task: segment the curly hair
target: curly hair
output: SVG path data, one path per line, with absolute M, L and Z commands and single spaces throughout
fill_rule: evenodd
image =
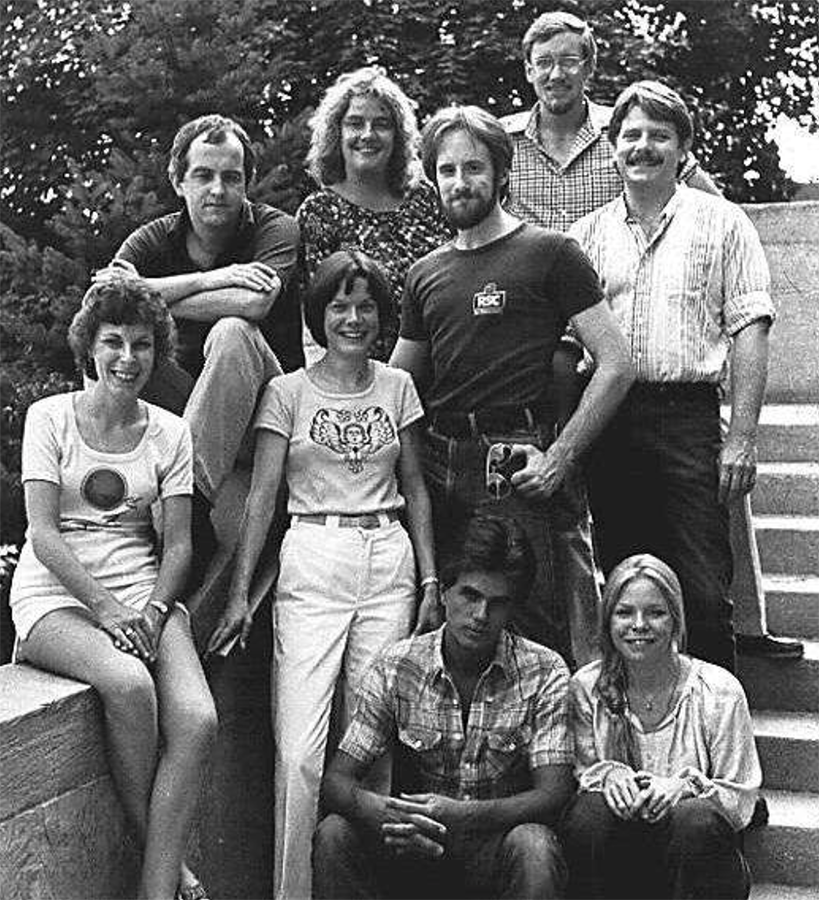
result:
M 420 137 L 414 108 L 415 104 L 380 67 L 364 67 L 353 72 L 340 75 L 332 86 L 328 88 L 309 122 L 312 131 L 310 147 L 306 159 L 309 172 L 323 187 L 343 182 L 346 176 L 341 146 L 341 123 L 353 97 L 374 97 L 386 106 L 392 117 L 395 128 L 395 142 L 388 165 L 387 178 L 390 190 L 400 196 L 419 177 L 418 150 Z
M 342 287 L 346 295 L 352 290 L 356 278 L 361 278 L 366 282 L 368 290 L 378 309 L 379 321 L 379 336 L 383 335 L 387 326 L 393 322 L 396 314 L 387 277 L 379 265 L 371 258 L 357 250 L 341 250 L 333 253 L 320 263 L 308 288 L 304 300 L 305 322 L 315 341 L 322 347 L 328 347 L 324 324 L 326 308 Z
M 611 572 L 604 587 L 599 622 L 599 643 L 602 655 L 600 672 L 595 689 L 612 717 L 613 722 L 607 756 L 626 763 L 636 769 L 641 768 L 640 755 L 628 717 L 626 694 L 628 686 L 628 676 L 622 657 L 615 647 L 611 635 L 611 622 L 614 610 L 625 588 L 635 580 L 648 579 L 658 588 L 667 604 L 672 621 L 672 640 L 680 653 L 686 649 L 686 627 L 682 589 L 677 575 L 665 562 L 650 554 L 645 553 L 631 556 L 620 562 Z
M 150 328 L 154 338 L 154 366 L 173 358 L 176 345 L 176 329 L 169 311 L 158 293 L 145 285 L 142 280 L 131 275 L 123 274 L 90 287 L 83 298 L 80 308 L 73 318 L 68 331 L 68 342 L 80 371 L 93 380 L 98 378 L 91 354 L 91 350 L 101 324 L 128 325 L 141 324 Z

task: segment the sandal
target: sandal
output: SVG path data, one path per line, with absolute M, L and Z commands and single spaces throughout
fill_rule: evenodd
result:
M 209 900 L 207 892 L 203 885 L 199 881 L 195 881 L 185 888 L 178 888 L 176 896 L 176 900 Z

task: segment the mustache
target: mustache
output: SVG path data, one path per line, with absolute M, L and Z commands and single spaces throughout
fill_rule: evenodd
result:
M 627 157 L 627 163 L 632 164 L 647 164 L 660 165 L 663 159 L 657 154 L 652 151 L 643 149 L 632 150 Z

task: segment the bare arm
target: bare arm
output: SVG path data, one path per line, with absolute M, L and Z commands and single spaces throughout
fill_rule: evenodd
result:
M 512 476 L 512 484 L 523 496 L 547 498 L 561 486 L 571 469 L 600 433 L 623 399 L 634 379 L 634 373 L 625 341 L 605 301 L 601 301 L 572 318 L 572 323 L 584 345 L 594 358 L 595 368 L 591 379 L 582 394 L 578 406 L 555 441 L 542 453 L 533 447 L 527 447 L 527 467 Z
M 240 645 L 243 650 L 253 621 L 249 606 L 249 592 L 253 576 L 274 515 L 275 503 L 285 466 L 289 444 L 286 436 L 261 428 L 257 433 L 251 485 L 241 522 L 234 568 L 226 607 L 208 643 L 207 654 L 214 653 L 236 634 L 240 634 Z
M 390 358 L 389 364 L 394 367 L 402 369 L 410 373 L 419 393 L 423 396 L 423 392 L 431 376 L 431 360 L 429 342 L 409 340 L 405 338 L 399 338 Z
M 719 496 L 721 503 L 732 503 L 750 491 L 755 484 L 757 459 L 756 438 L 757 428 L 767 380 L 769 319 L 758 319 L 749 324 L 734 335 L 731 353 L 731 417 L 727 434 L 720 455 L 720 473 Z
M 416 422 L 400 431 L 401 453 L 399 462 L 402 492 L 406 501 L 407 522 L 414 549 L 417 568 L 421 580 L 436 574 L 431 506 L 428 492 L 424 480 L 420 459 L 421 427 L 420 422 Z M 439 626 L 442 620 L 438 583 L 429 583 L 422 588 L 422 597 L 418 612 L 415 633 L 421 633 Z

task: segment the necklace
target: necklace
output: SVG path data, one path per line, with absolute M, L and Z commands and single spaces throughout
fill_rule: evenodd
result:
M 315 381 L 326 390 L 343 393 L 356 393 L 368 387 L 373 377 L 373 370 L 369 360 L 365 360 L 364 366 L 345 378 L 329 370 L 323 358 L 310 369 L 310 373 Z
M 678 684 L 681 671 L 681 664 L 678 658 L 675 665 L 673 677 L 670 682 L 661 686 L 657 690 L 650 692 L 639 693 L 632 688 L 632 695 L 637 702 L 646 712 L 654 714 L 656 708 L 663 708 L 663 716 L 667 713 Z M 664 705 L 659 704 L 659 700 L 668 692 Z

